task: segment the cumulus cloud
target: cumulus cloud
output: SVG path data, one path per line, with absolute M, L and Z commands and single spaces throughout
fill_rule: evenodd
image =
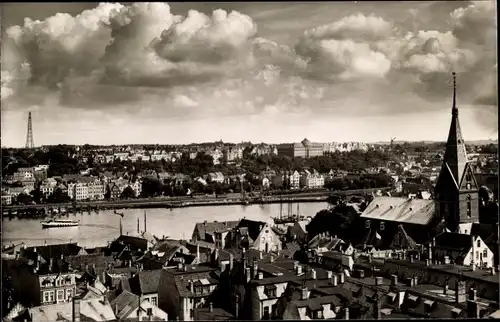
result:
M 214 113 L 219 115 L 284 112 L 304 113 L 311 110 L 361 111 L 377 113 L 397 111 L 403 113 L 407 107 L 404 100 L 422 99 L 444 101 L 451 92 L 450 71 L 459 72 L 460 102 L 483 105 L 496 102 L 496 47 L 495 42 L 496 25 L 494 1 L 480 1 L 448 12 L 448 29 L 426 30 L 414 19 L 408 29 L 392 20 L 371 14 L 353 14 L 303 32 L 291 46 L 260 37 L 257 24 L 250 16 L 234 11 L 216 10 L 209 14 L 191 10 L 184 17 L 174 14 L 167 3 L 101 4 L 76 16 L 57 14 L 42 21 L 25 20 L 23 25 L 8 28 L 2 47 L 2 100 L 16 101 L 17 106 L 35 104 L 42 96 L 56 105 L 89 109 L 118 109 L 132 113 L 142 113 L 160 111 L 169 116 L 184 117 Z M 396 94 L 384 103 L 383 99 L 393 90 Z M 354 93 L 355 99 L 346 98 L 346 93 Z M 381 106 L 371 106 L 374 101 Z

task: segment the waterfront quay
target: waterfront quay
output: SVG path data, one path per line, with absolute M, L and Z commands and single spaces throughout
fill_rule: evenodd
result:
M 47 213 L 54 209 L 59 210 L 63 208 L 68 211 L 78 212 L 85 211 L 96 211 L 110 209 L 153 208 L 177 208 L 203 206 L 242 205 L 255 204 L 286 203 L 294 202 L 295 203 L 320 202 L 325 201 L 331 196 L 341 196 L 370 194 L 379 191 L 384 191 L 391 188 L 376 188 L 368 189 L 337 191 L 300 192 L 246 197 L 239 194 L 216 196 L 199 195 L 193 196 L 148 198 L 105 201 L 91 201 L 48 204 L 16 205 L 3 207 L 3 215 L 7 216 L 11 216 L 20 212 L 27 212 L 28 217 L 30 212 L 43 212 Z

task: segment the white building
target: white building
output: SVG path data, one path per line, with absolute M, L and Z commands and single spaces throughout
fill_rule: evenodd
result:
M 55 179 L 51 178 L 48 178 L 44 180 L 40 186 L 40 192 L 46 197 L 50 196 L 55 190 L 57 186 L 57 182 Z
M 97 180 L 87 183 L 88 199 L 93 200 L 102 200 L 104 199 L 105 189 L 105 185 L 100 180 L 96 179 Z
M 324 186 L 324 177 L 315 170 L 312 171 L 312 172 L 308 170 L 304 170 L 300 178 L 300 184 L 302 187 L 311 188 L 320 188 Z
M 83 183 L 79 182 L 77 183 L 69 183 L 68 186 L 68 196 L 72 199 L 78 201 L 82 200 L 86 200 L 89 198 L 88 191 L 88 187 L 86 183 Z
M 298 171 L 294 171 L 293 173 L 288 176 L 288 182 L 291 189 L 298 189 L 300 186 L 300 179 L 301 177 Z

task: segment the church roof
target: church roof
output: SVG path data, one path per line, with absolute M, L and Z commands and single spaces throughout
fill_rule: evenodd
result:
M 427 225 L 432 220 L 435 210 L 434 200 L 417 199 L 413 199 L 394 197 L 377 197 L 372 201 L 361 215 L 361 218 L 368 219 L 372 219 L 422 225 Z
M 458 108 L 456 105 L 456 95 L 455 74 L 453 74 L 454 87 L 453 90 L 453 95 L 452 118 L 446 146 L 440 178 L 442 179 L 443 171 L 450 171 L 456 183 L 457 183 L 459 186 L 468 161 L 465 143 L 463 138 L 459 121 L 459 115 Z

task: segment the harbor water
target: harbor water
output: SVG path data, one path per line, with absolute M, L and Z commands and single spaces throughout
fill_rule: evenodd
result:
M 80 225 L 76 227 L 69 227 L 42 229 L 41 219 L 12 219 L 4 218 L 2 225 L 3 231 L 2 238 L 4 245 L 24 243 L 29 246 L 75 242 L 84 247 L 94 247 L 107 245 L 108 242 L 119 236 L 120 216 L 115 214 L 113 210 L 108 210 L 97 213 L 93 211 L 59 216 L 65 219 L 79 220 Z M 196 223 L 207 221 L 232 221 L 244 218 L 252 220 L 268 222 L 271 218 L 280 216 L 280 206 L 285 216 L 289 208 L 287 204 L 243 205 L 178 208 L 173 209 L 157 208 L 147 209 L 147 225 L 146 230 L 157 237 L 167 236 L 174 239 L 190 239 Z M 140 231 L 144 231 L 144 209 L 125 209 L 117 211 L 123 213 L 122 224 L 124 234 L 135 234 L 137 230 L 137 224 L 138 218 Z M 324 201 L 316 203 L 299 203 L 299 210 L 301 215 L 314 217 L 317 212 L 328 207 Z M 297 204 L 292 204 L 294 214 L 297 210 Z

